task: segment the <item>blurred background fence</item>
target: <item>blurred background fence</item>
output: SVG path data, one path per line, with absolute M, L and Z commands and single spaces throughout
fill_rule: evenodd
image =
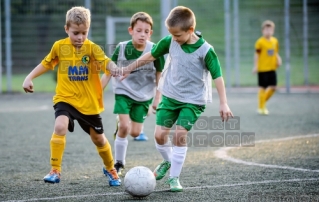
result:
M 286 82 L 285 63 L 285 25 L 284 0 L 270 0 L 264 1 L 244 0 L 127 0 L 1 0 L 1 41 L 2 75 L 6 80 L 2 80 L 2 89 L 8 92 L 7 63 L 8 56 L 6 52 L 7 44 L 11 45 L 12 82 L 16 82 L 15 77 L 23 77 L 37 65 L 50 50 L 54 42 L 67 36 L 64 29 L 66 11 L 73 6 L 87 6 L 91 8 L 92 18 L 90 39 L 105 48 L 106 53 L 110 56 L 108 43 L 115 44 L 121 41 L 130 39 L 127 29 L 129 22 L 114 23 L 113 32 L 108 31 L 107 19 L 130 18 L 135 12 L 142 11 L 148 12 L 153 18 L 154 22 L 152 41 L 157 42 L 163 34 L 167 34 L 164 26 L 164 21 L 170 9 L 177 5 L 187 6 L 193 10 L 196 16 L 197 24 L 196 29 L 202 32 L 204 38 L 213 45 L 221 62 L 227 86 L 239 86 L 243 87 L 250 86 L 256 86 L 256 78 L 251 72 L 253 65 L 254 43 L 261 35 L 261 23 L 268 19 L 274 21 L 276 25 L 275 36 L 279 39 L 280 47 L 280 54 L 283 59 L 283 66 L 278 69 L 278 78 L 279 86 L 285 86 Z M 319 0 L 307 0 L 306 4 L 308 20 L 307 40 L 308 44 L 308 63 L 304 63 L 303 52 L 304 42 L 303 25 L 303 0 L 290 0 L 289 6 L 290 19 L 289 23 L 290 53 L 290 82 L 292 86 L 311 85 L 319 85 L 319 41 L 317 36 L 319 32 Z M 9 1 L 11 42 L 8 38 L 6 29 L 8 21 L 4 3 Z M 230 51 L 226 62 L 225 35 L 230 37 L 229 45 Z M 229 30 L 225 29 L 225 20 L 229 16 Z M 238 38 L 238 54 L 235 58 L 236 42 Z M 238 2 L 238 13 L 234 10 L 235 2 Z M 225 1 L 229 1 L 229 11 L 225 7 Z M 238 31 L 236 31 L 236 18 L 238 23 Z M 229 69 L 225 69 L 226 63 L 230 65 Z M 309 73 L 305 71 L 307 65 Z

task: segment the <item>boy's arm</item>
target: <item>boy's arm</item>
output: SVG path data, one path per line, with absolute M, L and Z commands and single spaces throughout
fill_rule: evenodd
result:
M 256 52 L 255 51 L 254 58 L 254 66 L 252 72 L 253 73 L 257 73 L 258 71 L 258 66 L 259 54 Z
M 219 112 L 222 119 L 222 121 L 229 121 L 227 120 L 231 117 L 233 117 L 233 115 L 227 103 L 226 93 L 225 88 L 223 77 L 217 77 L 219 78 L 214 79 L 214 81 L 216 88 L 218 92 L 220 103 L 220 107 Z
M 151 53 L 152 52 L 149 52 L 143 55 L 134 62 L 129 65 L 126 67 L 122 68 L 121 76 L 122 74 L 123 76 L 122 80 L 123 79 L 126 78 L 130 73 L 139 67 L 147 64 L 154 61 L 156 58 L 153 57 Z
M 108 84 L 111 78 L 111 75 L 103 74 L 101 78 L 101 83 L 103 91 Z
M 152 106 L 154 115 L 156 112 L 157 107 L 161 99 L 161 92 L 157 89 L 159 82 L 159 81 L 161 77 L 161 72 L 156 72 L 156 92 Z
M 277 67 L 280 67 L 282 64 L 282 60 L 279 54 L 279 53 L 276 54 L 277 60 Z
M 123 74 L 123 72 L 122 68 L 119 68 L 114 62 L 110 60 L 107 64 L 106 67 L 106 68 L 110 73 L 112 76 L 119 76 Z
M 37 77 L 48 71 L 49 71 L 49 69 L 44 67 L 41 63 L 35 67 L 27 76 L 24 81 L 22 86 L 25 92 L 28 93 L 28 92 L 32 93 L 34 92 L 33 88 L 33 84 L 32 80 Z
M 128 66 L 124 68 L 123 69 L 123 76 L 122 80 L 126 78 L 129 74 L 137 68 L 144 65 L 154 61 L 155 59 L 165 55 L 165 54 L 169 52 L 169 49 L 172 38 L 170 34 L 169 36 L 163 38 L 154 46 L 153 47 L 151 51 L 143 55 L 139 58 L 133 63 L 132 63 Z

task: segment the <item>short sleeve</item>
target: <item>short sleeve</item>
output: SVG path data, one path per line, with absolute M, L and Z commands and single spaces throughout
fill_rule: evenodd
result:
M 111 58 L 113 62 L 117 63 L 119 53 L 120 49 L 120 45 L 119 44 L 115 47 L 117 48 L 113 51 L 115 52 L 113 53 Z
M 58 53 L 58 46 L 59 46 L 57 42 L 55 42 L 51 49 L 51 50 L 47 56 L 41 61 L 41 64 L 46 68 L 52 70 L 54 70 L 54 67 L 58 64 L 59 60 Z
M 154 46 L 153 47 L 151 51 L 151 55 L 155 58 L 160 58 L 158 57 L 163 56 L 169 52 L 169 49 L 172 37 L 171 36 L 171 35 L 168 36 L 163 38 Z
M 276 51 L 278 54 L 279 50 L 279 43 L 277 39 L 276 40 Z
M 258 39 L 255 44 L 255 51 L 256 53 L 260 53 L 262 48 L 261 43 L 260 39 L 259 41 Z
M 213 79 L 215 79 L 222 76 L 222 72 L 220 63 L 218 58 L 213 48 L 210 48 L 205 57 L 205 63 L 207 68 L 210 72 Z
M 161 56 L 154 61 L 154 65 L 156 69 L 157 72 L 162 72 L 163 68 L 164 70 L 165 61 L 164 56 Z
M 111 60 L 111 59 L 107 57 L 102 49 L 99 45 L 93 44 L 92 47 L 92 54 L 94 58 L 94 63 L 91 65 L 93 65 L 92 70 L 94 71 L 98 71 L 103 70 L 105 74 L 109 75 L 110 74 L 109 70 L 106 69 L 106 67 Z

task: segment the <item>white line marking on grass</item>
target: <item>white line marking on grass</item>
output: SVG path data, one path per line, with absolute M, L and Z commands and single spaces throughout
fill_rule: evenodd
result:
M 20 108 L 22 107 L 10 108 L 0 109 L 0 112 L 26 112 L 33 111 L 31 112 L 40 111 L 46 111 L 52 109 L 53 111 L 53 107 L 52 106 L 44 105 L 43 106 L 33 107 L 24 107 Z
M 258 163 L 250 162 L 234 158 L 228 156 L 227 151 L 233 148 L 231 147 L 223 147 L 214 152 L 215 156 L 218 158 L 235 163 L 247 165 L 251 166 L 255 166 L 271 168 L 286 169 L 299 171 L 308 172 L 319 172 L 319 170 L 314 170 L 301 168 L 297 168 L 288 166 L 284 166 L 267 164 Z M 284 141 L 302 138 L 317 137 L 319 136 L 319 134 L 312 134 L 310 135 L 298 136 L 282 138 L 277 139 L 267 140 L 256 141 L 256 143 L 274 142 L 277 141 Z
M 248 182 L 232 184 L 217 185 L 205 186 L 189 187 L 185 187 L 184 190 L 206 189 L 211 188 L 232 187 L 242 186 L 257 185 L 264 184 L 285 183 L 297 182 L 310 181 L 319 181 L 319 178 L 308 178 L 306 179 L 297 179 L 277 180 L 269 180 L 252 182 Z M 6 202 L 22 202 L 32 201 L 53 200 L 61 199 L 76 198 L 84 198 L 88 197 L 105 196 L 125 195 L 129 195 L 127 193 L 123 192 L 113 192 L 115 193 L 95 194 L 79 195 L 63 196 L 48 198 L 36 198 L 24 200 L 15 200 L 3 201 Z M 157 190 L 153 192 L 157 192 L 170 191 L 167 189 L 163 190 Z

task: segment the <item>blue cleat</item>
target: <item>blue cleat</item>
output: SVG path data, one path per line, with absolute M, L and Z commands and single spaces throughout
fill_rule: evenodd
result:
M 44 182 L 49 183 L 59 183 L 60 181 L 60 175 L 61 175 L 59 171 L 56 169 L 52 169 L 49 174 L 48 174 L 43 178 Z
M 108 171 L 103 167 L 103 171 L 104 175 L 108 177 L 109 181 L 109 185 L 112 186 L 120 186 L 121 184 L 121 180 L 118 175 L 116 170 L 114 167 L 112 170 Z
M 147 141 L 148 139 L 148 137 L 142 132 L 141 131 L 140 135 L 134 138 L 135 141 Z

